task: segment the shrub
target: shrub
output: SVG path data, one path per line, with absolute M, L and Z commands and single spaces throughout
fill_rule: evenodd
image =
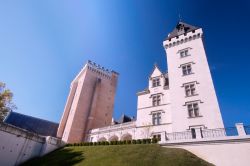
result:
M 114 145 L 117 145 L 118 143 L 118 141 L 114 141 Z
M 139 139 L 137 140 L 136 141 L 137 144 L 141 144 L 141 140 Z
M 158 141 L 158 139 L 156 138 L 152 138 L 152 143 L 157 143 Z
M 105 145 L 105 141 L 103 141 L 102 140 L 101 145 Z
M 98 145 L 97 142 L 94 142 L 94 146 Z
M 151 139 L 147 139 L 147 144 L 151 144 Z
M 72 144 L 66 144 L 66 147 L 72 146 Z
M 98 145 L 102 145 L 101 144 L 100 140 L 99 142 L 97 142 Z
M 105 145 L 109 145 L 109 142 L 107 141 L 106 140 Z
M 143 139 L 142 142 L 144 144 L 148 143 L 147 142 L 147 139 Z
M 136 144 L 136 140 L 132 140 L 132 144 Z
M 131 144 L 132 141 L 131 140 L 127 140 L 126 143 L 127 144 Z

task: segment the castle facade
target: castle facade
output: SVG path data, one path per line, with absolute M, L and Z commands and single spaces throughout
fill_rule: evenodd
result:
M 71 86 L 71 90 L 59 128 L 57 135 L 67 142 L 76 142 L 87 141 L 91 142 L 104 141 L 127 140 L 135 139 L 152 138 L 154 137 L 163 140 L 184 136 L 193 139 L 206 137 L 205 131 L 211 129 L 224 128 L 223 122 L 212 79 L 207 59 L 203 41 L 203 32 L 201 28 L 187 24 L 183 22 L 179 22 L 174 29 L 162 43 L 166 52 L 168 72 L 162 72 L 156 64 L 148 80 L 148 87 L 144 90 L 137 93 L 138 99 L 136 120 L 132 119 L 118 123 L 111 122 L 116 82 L 118 74 L 115 72 L 110 75 L 110 79 L 106 80 L 107 84 L 99 83 L 100 87 L 105 86 L 103 92 L 94 86 L 98 86 L 98 80 L 101 77 L 96 73 L 91 72 L 93 76 L 87 77 L 88 63 L 80 74 L 73 82 Z M 93 80 L 89 83 L 84 84 L 78 81 L 87 82 Z M 76 96 L 82 94 L 82 98 Z M 87 93 L 84 91 L 92 91 Z M 97 102 L 99 98 L 101 102 Z

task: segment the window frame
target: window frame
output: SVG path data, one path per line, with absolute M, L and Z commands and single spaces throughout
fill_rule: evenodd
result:
M 193 74 L 192 69 L 192 64 L 190 63 L 186 64 L 181 65 L 182 73 L 183 76 L 187 76 L 188 75 Z
M 159 77 L 155 78 L 154 77 L 152 81 L 152 85 L 153 89 L 155 87 L 161 86 L 161 83 L 159 82 L 161 82 Z
M 189 53 L 189 49 L 184 49 L 179 51 L 180 58 L 184 58 L 190 56 L 192 54 Z
M 196 86 L 195 82 L 192 83 L 184 84 L 184 89 L 186 98 L 187 97 L 189 97 L 197 95 Z
M 188 103 L 187 105 L 188 117 L 191 118 L 201 117 L 200 112 L 199 103 L 197 102 L 191 102 L 193 103 Z
M 160 112 L 155 112 L 153 113 L 152 114 L 152 123 L 155 127 L 155 125 L 160 125 L 162 122 L 162 113 Z
M 153 95 L 152 98 L 152 104 L 153 106 L 157 106 L 161 105 L 161 95 L 159 94 L 155 95 Z

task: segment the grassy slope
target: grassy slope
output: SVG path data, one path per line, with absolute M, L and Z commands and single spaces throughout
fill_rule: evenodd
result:
M 24 164 L 26 166 L 30 165 L 39 166 L 64 166 L 73 165 L 96 166 L 164 166 L 177 166 L 175 165 L 184 166 L 197 166 L 210 165 L 210 164 L 202 160 L 191 153 L 185 150 L 180 149 L 164 148 L 157 145 L 114 145 L 112 146 L 90 146 L 70 147 L 66 147 L 51 153 L 41 158 L 34 159 Z

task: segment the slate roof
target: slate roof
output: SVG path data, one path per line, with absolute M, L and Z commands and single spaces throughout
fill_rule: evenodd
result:
M 26 115 L 15 112 L 10 112 L 10 113 L 6 118 L 4 121 L 5 123 L 10 124 L 17 127 L 27 130 L 31 132 L 36 133 L 43 136 L 51 136 L 56 137 L 56 135 L 59 124 L 57 123 L 41 119 Z
M 118 121 L 119 124 L 133 121 L 133 118 L 130 117 L 124 114 L 123 114 Z
M 168 40 L 175 37 L 183 34 L 186 33 L 190 32 L 194 30 L 199 29 L 199 27 L 194 26 L 181 21 L 179 21 L 174 29 L 168 36 L 166 40 Z M 184 29 L 181 29 L 182 28 Z

